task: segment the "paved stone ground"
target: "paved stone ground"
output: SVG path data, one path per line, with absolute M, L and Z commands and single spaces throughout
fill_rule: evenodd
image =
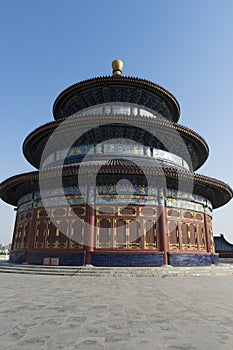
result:
M 152 277 L 127 277 L 48 276 L 9 274 L 0 274 L 0 349 L 9 350 L 58 350 L 62 349 L 71 350 L 77 349 L 84 350 L 135 350 L 139 349 L 148 350 L 157 350 L 166 349 L 170 350 L 217 349 L 233 349 L 233 276 L 197 277 L 175 277 L 170 278 Z

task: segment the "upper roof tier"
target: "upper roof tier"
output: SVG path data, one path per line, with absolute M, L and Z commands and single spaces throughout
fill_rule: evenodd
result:
M 113 61 L 113 76 L 98 77 L 80 82 L 69 87 L 60 94 L 55 101 L 53 107 L 53 113 L 55 120 L 66 118 L 83 109 L 96 105 L 109 102 L 125 102 L 137 104 L 151 109 L 168 120 L 174 122 L 178 122 L 180 115 L 180 107 L 174 96 L 169 92 L 160 86 L 152 82 L 135 77 L 128 77 L 121 75 L 122 69 L 122 62 L 118 60 Z

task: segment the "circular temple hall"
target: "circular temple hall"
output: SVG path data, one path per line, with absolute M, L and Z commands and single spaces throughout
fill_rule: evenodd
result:
M 10 256 L 10 263 L 20 263 L 82 266 L 88 264 L 95 266 L 118 267 L 152 267 L 165 265 L 180 266 L 201 266 L 218 264 L 219 256 L 215 252 L 212 225 L 213 209 L 221 207 L 232 198 L 232 189 L 221 181 L 195 173 L 208 158 L 209 149 L 204 139 L 194 131 L 179 124 L 180 110 L 179 104 L 172 94 L 157 84 L 137 77 L 130 77 L 122 75 L 123 63 L 119 59 L 112 62 L 113 72 L 111 76 L 98 77 L 83 81 L 69 87 L 58 96 L 53 105 L 54 121 L 39 127 L 28 135 L 23 144 L 24 157 L 38 170 L 11 177 L 0 184 L 0 198 L 17 209 Z

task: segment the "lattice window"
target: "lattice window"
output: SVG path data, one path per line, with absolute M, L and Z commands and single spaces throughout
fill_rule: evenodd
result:
M 133 215 L 136 215 L 136 208 L 130 207 L 126 207 L 122 209 L 121 209 L 119 213 L 119 215 L 131 215 L 129 216 Z
M 26 216 L 26 219 L 30 219 L 32 217 L 32 213 L 31 212 L 27 212 L 25 216 Z
M 54 243 L 57 242 L 58 242 L 57 233 L 57 229 L 55 225 L 54 226 L 53 222 L 49 222 L 47 235 L 46 240 L 46 245 L 48 248 L 52 248 L 54 247 Z
M 111 215 L 115 214 L 115 208 L 111 206 L 104 206 L 97 208 L 97 214 L 100 215 L 107 215 L 105 214 Z
M 141 232 L 140 221 L 138 220 L 132 220 L 129 225 L 129 238 L 127 244 L 127 248 L 130 248 L 134 249 L 141 248 L 141 234 L 143 234 L 143 232 Z
M 74 214 L 78 216 L 78 217 L 82 217 L 85 216 L 86 212 L 86 208 L 85 207 L 81 207 L 82 206 L 78 207 L 71 207 L 70 209 L 73 213 L 71 214 Z
M 52 212 L 52 216 L 55 217 L 62 217 L 66 215 L 66 209 L 62 208 L 55 208 L 57 209 L 53 209 Z
M 30 225 L 29 223 L 25 223 L 24 226 L 23 233 L 22 248 L 26 248 L 28 245 L 29 237 L 30 229 Z
M 199 250 L 206 250 L 206 241 L 205 236 L 204 229 L 203 225 L 197 225 L 197 234 L 199 242 Z
M 84 240 L 84 220 L 72 220 L 71 223 L 71 227 L 70 244 L 70 248 L 73 249 L 79 249 L 83 248 Z
M 182 240 L 182 245 L 183 249 L 189 249 L 189 234 L 188 225 L 187 223 L 183 223 L 181 224 Z
M 146 220 L 144 221 L 145 237 L 145 247 L 147 248 L 151 248 L 156 249 L 157 247 L 157 238 L 156 225 L 156 221 L 154 220 Z
M 36 233 L 35 237 L 34 248 L 44 248 L 45 246 L 45 240 L 46 236 L 48 233 L 48 220 L 37 220 L 36 227 Z
M 169 248 L 173 250 L 175 250 L 179 248 L 179 234 L 178 223 L 175 221 L 168 221 L 167 227 L 168 231 L 169 243 Z
M 195 220 L 199 221 L 203 221 L 203 215 L 199 214 L 196 214 L 195 216 Z
M 50 222 L 49 227 L 49 233 L 47 237 L 47 241 L 49 248 L 57 248 L 62 249 L 67 248 L 68 244 L 68 221 L 66 220 L 56 220 L 55 223 Z
M 184 218 L 191 219 L 193 219 L 193 213 L 191 212 L 185 212 L 184 214 Z
M 190 244 L 190 249 L 197 250 L 198 246 L 197 235 L 196 229 L 196 225 L 192 224 L 190 224 L 189 227 Z
M 140 208 L 140 215 L 147 216 L 147 215 L 150 216 L 155 216 L 157 215 L 157 211 L 156 208 L 152 208 L 144 207 L 142 208 Z
M 43 217 L 47 217 L 48 215 L 46 210 L 44 209 L 39 209 L 37 212 L 37 216 L 38 218 Z
M 23 225 L 21 223 L 17 223 L 15 234 L 14 243 L 14 249 L 21 248 L 21 244 L 23 236 Z
M 98 219 L 97 222 L 97 226 L 96 243 L 96 247 L 99 248 L 110 248 L 111 246 L 111 220 L 107 219 Z
M 115 219 L 114 221 L 115 231 L 115 235 L 114 246 L 117 248 L 126 248 L 127 244 L 127 231 L 126 227 L 127 223 L 127 220 L 119 219 Z
M 212 224 L 210 223 L 208 224 L 209 228 L 208 226 L 208 231 L 210 246 L 210 251 L 213 252 L 214 252 L 214 244 L 213 235 Z
M 66 220 L 62 220 L 59 224 L 58 228 L 59 230 L 59 248 L 67 248 L 68 242 L 68 221 Z
M 168 217 L 169 216 L 177 217 L 180 216 L 180 212 L 177 210 L 173 209 L 169 209 L 167 213 L 168 213 Z

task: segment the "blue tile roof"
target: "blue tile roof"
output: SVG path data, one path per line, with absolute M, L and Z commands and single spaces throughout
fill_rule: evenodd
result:
M 220 252 L 224 251 L 233 252 L 233 244 L 230 243 L 225 239 L 223 234 L 219 234 L 221 235 L 218 237 L 214 237 L 215 248 L 216 252 Z

